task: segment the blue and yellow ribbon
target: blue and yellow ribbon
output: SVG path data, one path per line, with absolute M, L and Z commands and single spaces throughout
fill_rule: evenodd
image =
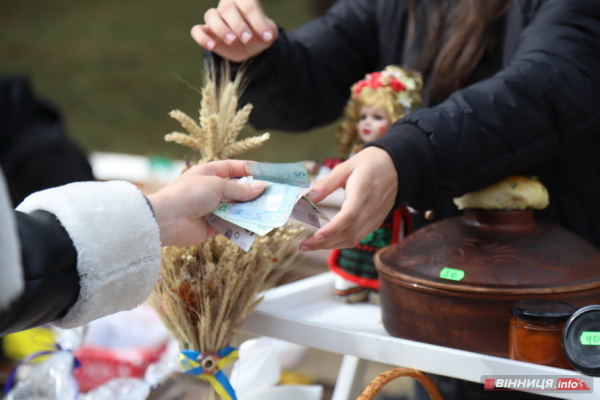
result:
M 230 363 L 238 359 L 238 350 L 232 347 L 227 347 L 215 353 L 202 353 L 191 350 L 184 350 L 179 353 L 178 358 L 179 364 L 183 369 L 185 374 L 191 375 L 208 381 L 220 397 L 225 400 L 237 400 L 234 390 L 227 378 L 222 369 Z

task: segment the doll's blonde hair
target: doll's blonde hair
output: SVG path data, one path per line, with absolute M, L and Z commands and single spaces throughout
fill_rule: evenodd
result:
M 419 107 L 422 103 L 421 91 L 423 84 L 421 75 L 415 71 L 409 71 L 396 66 L 388 66 L 383 71 L 367 74 L 364 79 L 355 83 L 351 89 L 351 97 L 345 108 L 345 118 L 338 128 L 337 133 L 337 140 L 338 150 L 345 156 L 357 151 L 364 145 L 358 134 L 358 124 L 360 117 L 360 110 L 364 107 L 373 107 L 383 109 L 392 123 Z

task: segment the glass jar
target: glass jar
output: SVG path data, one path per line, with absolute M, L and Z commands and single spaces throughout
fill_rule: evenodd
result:
M 572 369 L 562 350 L 562 332 L 566 322 L 576 309 L 573 305 L 559 301 L 545 300 L 524 300 L 516 303 L 511 308 L 512 314 L 509 330 L 509 358 L 516 360 L 560 368 Z

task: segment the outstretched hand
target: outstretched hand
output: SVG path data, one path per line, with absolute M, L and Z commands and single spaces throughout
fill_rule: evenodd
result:
M 335 167 L 331 172 L 316 183 L 307 195 L 313 202 L 319 202 L 338 188 L 345 187 L 346 198 L 342 205 L 339 213 L 328 223 L 322 227 L 300 244 L 301 251 L 310 251 L 322 249 L 334 249 L 354 247 L 370 233 L 379 228 L 393 207 L 398 191 L 398 179 L 396 169 L 390 156 L 386 151 L 376 147 L 368 147 L 346 161 Z
M 194 26 L 191 31 L 192 38 L 202 47 L 217 54 L 226 59 L 236 62 L 242 62 L 259 54 L 270 46 L 278 34 L 278 29 L 275 23 L 265 15 L 259 0 L 220 0 L 216 8 L 209 9 L 204 16 L 205 24 Z
M 159 226 L 161 243 L 164 246 L 176 245 L 181 246 L 188 246 L 200 243 L 216 235 L 217 231 L 212 228 L 203 217 L 216 209 L 222 200 L 246 201 L 256 197 L 262 193 L 266 186 L 266 182 L 258 182 L 239 184 L 235 181 L 223 179 L 229 177 L 239 177 L 249 175 L 245 161 L 237 160 L 223 160 L 194 166 L 164 188 L 153 194 L 147 196 L 154 210 L 155 216 Z

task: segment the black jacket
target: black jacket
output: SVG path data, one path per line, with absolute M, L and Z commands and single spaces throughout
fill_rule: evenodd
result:
M 511 174 L 536 174 L 550 191 L 550 206 L 536 215 L 541 218 L 558 223 L 600 247 L 600 90 L 600 3 L 596 0 L 514 0 L 504 22 L 504 29 L 499 33 L 501 45 L 483 59 L 473 75 L 476 82 L 455 93 L 435 107 L 423 108 L 398 121 L 384 138 L 372 144 L 386 150 L 394 161 L 399 177 L 399 191 L 396 206 L 409 205 L 419 210 L 435 209 L 437 219 L 459 214 L 450 199 L 489 185 Z M 349 87 L 366 74 L 392 64 L 412 67 L 421 48 L 407 46 L 407 0 L 341 0 L 327 14 L 289 33 L 282 32 L 273 46 L 252 61 L 247 72 L 251 82 L 241 101 L 255 104 L 250 122 L 258 128 L 301 131 L 331 122 L 340 117 L 350 94 Z M 422 27 L 416 36 L 424 35 Z
M 13 204 L 15 208 L 27 195 L 40 190 L 79 181 L 89 181 L 94 179 L 91 166 L 86 155 L 67 135 L 60 112 L 54 105 L 38 97 L 33 90 L 28 79 L 22 76 L 0 77 L 0 163 L 5 175 Z
M 42 211 L 37 211 L 31 214 L 16 212 L 23 269 L 24 290 L 20 298 L 9 308 L 0 310 L 0 337 L 8 333 L 19 331 L 44 324 L 61 318 L 65 316 L 69 307 L 73 305 L 79 296 L 80 286 L 77 268 L 77 254 L 70 237 L 53 214 Z

